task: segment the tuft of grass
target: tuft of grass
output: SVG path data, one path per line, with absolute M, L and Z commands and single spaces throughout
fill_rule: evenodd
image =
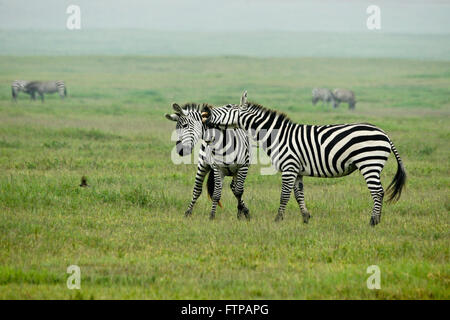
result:
M 53 140 L 53 141 L 43 143 L 43 147 L 51 149 L 62 149 L 60 148 L 68 147 L 68 144 L 65 142 L 61 142 Z

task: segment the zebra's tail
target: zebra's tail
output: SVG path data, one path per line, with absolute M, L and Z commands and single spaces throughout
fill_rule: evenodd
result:
M 215 171 L 211 170 L 208 176 L 207 182 L 207 186 L 208 198 L 211 199 L 214 192 L 215 187 L 215 183 L 214 172 Z M 221 201 L 219 199 L 218 204 L 220 208 L 223 208 Z
M 64 88 L 64 96 L 67 96 L 67 91 L 65 85 Z
M 13 87 L 11 88 L 12 92 L 12 97 L 15 101 L 17 97 L 15 89 Z
M 395 174 L 394 178 L 390 184 L 387 189 L 387 192 L 389 197 L 388 202 L 395 202 L 400 198 L 403 188 L 405 185 L 407 177 L 406 172 L 401 159 L 392 141 L 390 141 L 391 149 L 396 158 L 397 162 L 398 165 L 396 174 Z

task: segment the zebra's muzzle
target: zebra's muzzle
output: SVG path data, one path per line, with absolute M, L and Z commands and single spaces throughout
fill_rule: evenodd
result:
M 192 147 L 188 146 L 189 145 L 184 145 L 181 141 L 177 141 L 176 144 L 176 149 L 177 153 L 181 156 L 183 156 L 191 154 L 192 150 Z

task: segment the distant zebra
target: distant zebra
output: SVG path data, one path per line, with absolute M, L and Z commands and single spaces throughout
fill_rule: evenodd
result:
M 230 187 L 238 202 L 238 210 L 237 217 L 241 218 L 243 214 L 247 219 L 250 219 L 249 211 L 242 199 L 244 188 L 244 184 L 248 171 L 250 163 L 250 148 L 249 139 L 244 130 L 237 129 L 224 131 L 208 129 L 202 122 L 201 109 L 209 106 L 205 104 L 201 105 L 191 103 L 181 107 L 177 104 L 173 104 L 174 114 L 166 114 L 165 117 L 169 120 L 177 122 L 176 127 L 178 135 L 178 140 L 176 146 L 177 151 L 180 156 L 191 154 L 194 147 L 200 138 L 202 139 L 192 199 L 184 216 L 191 216 L 193 208 L 202 191 L 202 187 L 205 176 L 209 173 L 207 184 L 208 193 L 213 202 L 210 215 L 210 219 L 214 219 L 217 205 L 221 206 L 220 200 L 224 176 L 233 176 Z
M 13 100 L 16 101 L 18 96 L 19 92 L 24 92 L 29 94 L 29 93 L 25 88 L 25 87 L 29 82 L 30 81 L 20 80 L 17 80 L 13 81 L 11 86 L 12 96 Z
M 356 104 L 355 96 L 353 91 L 345 89 L 336 89 L 333 91 L 334 101 L 334 108 L 337 108 L 341 102 L 343 102 L 348 103 L 349 109 L 354 109 Z
M 204 123 L 208 126 L 239 128 L 247 130 L 254 140 L 259 141 L 271 160 L 273 166 L 282 173 L 282 188 L 280 206 L 275 221 L 282 220 L 293 187 L 295 196 L 303 216 L 303 220 L 306 224 L 310 217 L 304 201 L 302 176 L 325 177 L 339 177 L 347 175 L 358 169 L 362 174 L 366 182 L 374 202 L 370 223 L 373 227 L 380 222 L 384 192 L 380 179 L 380 174 L 391 151 L 393 152 L 398 164 L 397 172 L 387 191 L 390 197 L 389 201 L 398 199 L 406 182 L 406 173 L 401 159 L 393 143 L 384 131 L 373 125 L 364 123 L 329 125 L 320 126 L 316 125 L 306 125 L 294 123 L 285 115 L 252 103 L 247 103 L 245 91 L 240 106 L 232 105 L 216 108 L 207 108 L 202 115 Z
M 334 99 L 333 94 L 331 91 L 331 90 L 324 88 L 314 88 L 312 91 L 312 104 L 314 105 L 319 101 L 325 102 L 327 105 L 331 102 L 335 103 L 334 102 Z
M 44 100 L 44 93 L 53 93 L 58 92 L 58 93 L 62 99 L 67 95 L 67 92 L 65 84 L 63 81 L 41 82 L 39 81 L 32 81 L 25 85 L 25 89 L 31 94 L 33 101 L 35 98 L 36 92 L 40 97 L 43 103 Z

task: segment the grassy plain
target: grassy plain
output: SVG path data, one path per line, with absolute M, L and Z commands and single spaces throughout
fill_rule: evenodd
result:
M 449 220 L 450 63 L 392 59 L 258 58 L 232 57 L 203 58 L 86 56 L 82 57 L 2 57 L 0 62 L 0 299 L 103 299 L 107 298 L 184 299 L 450 299 Z M 191 219 L 185 219 L 183 213 L 190 201 L 196 165 L 175 165 L 169 160 L 174 143 L 170 138 L 174 125 L 163 117 L 173 102 L 208 102 L 214 104 L 237 103 L 244 88 L 248 90 L 249 100 L 286 112 L 295 122 L 313 124 L 370 122 L 383 128 L 394 142 L 405 164 L 408 175 L 406 190 L 397 204 L 384 206 L 381 224 L 372 229 L 369 225 L 372 200 L 360 173 L 337 179 L 305 178 L 306 201 L 313 218 L 304 226 L 295 198 L 291 197 L 283 223 L 273 223 L 279 202 L 281 175 L 261 176 L 259 164 L 251 168 L 244 195 L 252 216 L 251 222 L 237 221 L 235 200 L 226 182 L 222 200 L 225 209 L 218 210 L 216 221 L 208 221 L 210 203 L 205 194 L 201 196 Z M 57 96 L 47 96 L 46 102 L 32 101 L 23 93 L 16 104 L 11 101 L 10 84 L 14 79 L 65 80 L 68 88 L 68 98 L 62 102 Z M 337 110 L 324 106 L 311 106 L 311 89 L 316 86 L 352 88 L 356 92 L 358 103 L 353 113 L 344 104 Z M 81 267 L 81 290 L 67 290 L 67 267 L 74 264 Z M 366 268 L 377 264 L 381 271 L 381 290 L 368 290 Z M 397 167 L 392 155 L 382 176 L 385 187 L 392 179 Z M 88 176 L 89 189 L 78 187 L 82 175 Z

